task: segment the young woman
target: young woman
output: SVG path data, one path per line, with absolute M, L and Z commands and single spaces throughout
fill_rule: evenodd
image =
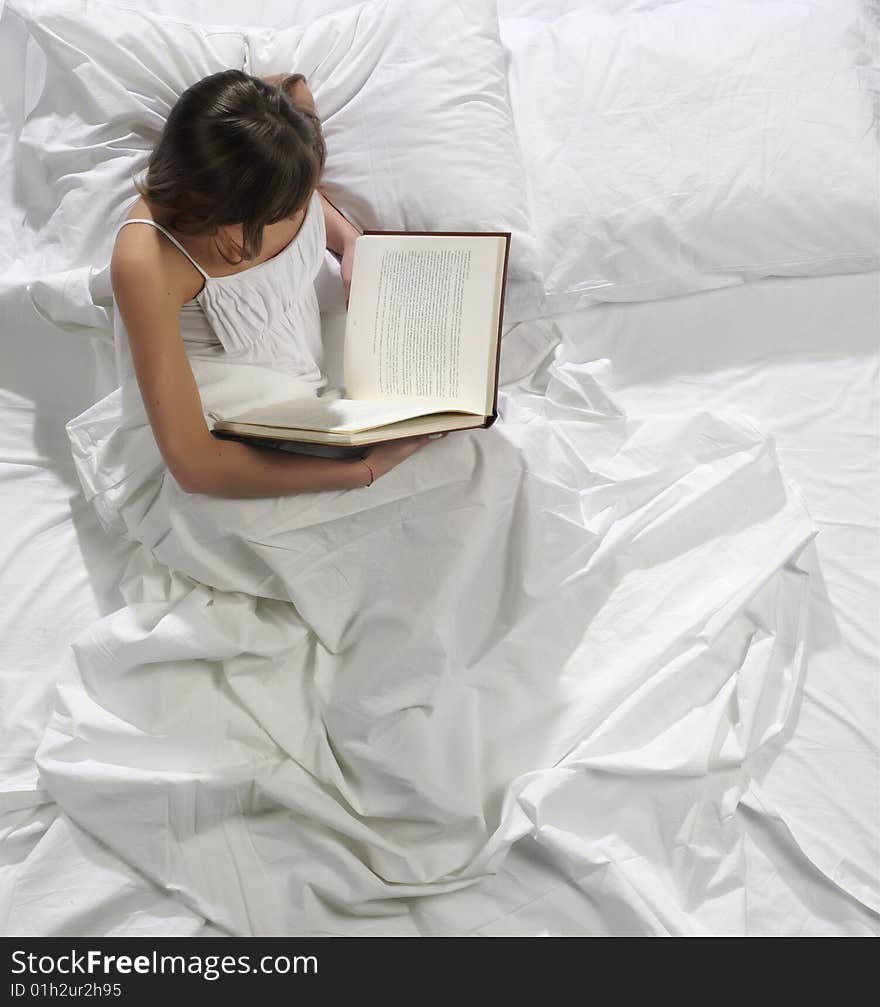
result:
M 368 486 L 427 443 L 426 436 L 382 443 L 370 450 L 365 461 L 341 461 L 301 456 L 211 437 L 187 350 L 186 329 L 199 311 L 236 346 L 260 338 L 266 352 L 286 340 L 319 355 L 320 331 L 313 277 L 323 257 L 323 245 L 312 240 L 324 230 L 327 248 L 339 256 L 347 298 L 357 229 L 328 202 L 318 188 L 326 154 L 312 95 L 302 75 L 260 79 L 232 69 L 205 78 L 188 89 L 173 108 L 139 189 L 140 195 L 117 234 L 111 265 L 113 293 L 150 423 L 168 471 L 186 492 L 228 497 L 264 497 Z M 269 268 L 275 271 L 270 281 L 258 285 L 255 271 Z

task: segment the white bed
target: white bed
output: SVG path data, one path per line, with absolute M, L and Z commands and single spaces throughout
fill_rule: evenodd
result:
M 307 907 L 308 933 L 429 935 L 720 934 L 862 935 L 880 933 L 880 787 L 877 610 L 880 568 L 877 383 L 880 306 L 876 188 L 876 157 L 836 175 L 825 187 L 806 171 L 792 181 L 783 156 L 814 166 L 831 141 L 820 131 L 787 134 L 775 155 L 781 178 L 745 203 L 725 202 L 720 229 L 672 278 L 664 232 L 626 211 L 650 199 L 626 184 L 619 161 L 605 185 L 624 199 L 606 218 L 607 258 L 574 239 L 570 258 L 561 255 L 536 164 L 543 158 L 560 165 L 561 178 L 578 166 L 576 137 L 550 158 L 546 131 L 565 119 L 558 107 L 540 124 L 523 76 L 543 53 L 544 23 L 589 17 L 593 39 L 632 29 L 643 40 L 646 65 L 661 68 L 671 49 L 644 27 L 674 31 L 675 4 L 614 0 L 580 3 L 501 3 L 501 35 L 508 47 L 510 99 L 519 140 L 526 226 L 501 376 L 512 402 L 566 394 L 566 381 L 588 389 L 597 415 L 660 419 L 684 413 L 734 414 L 773 438 L 781 471 L 805 501 L 819 534 L 779 567 L 783 617 L 766 632 L 789 655 L 750 679 L 743 671 L 732 702 L 776 715 L 739 754 L 716 766 L 695 747 L 695 764 L 675 760 L 681 749 L 645 744 L 638 760 L 623 750 L 563 773 L 539 800 L 521 799 L 520 837 L 482 875 L 376 903 Z M 52 770 L 58 681 L 71 674 L 71 642 L 100 618 L 125 606 L 119 580 L 140 547 L 105 534 L 76 477 L 64 425 L 113 386 L 102 293 L 101 249 L 89 260 L 87 228 L 80 247 L 41 245 L 39 215 L 14 163 L 17 137 L 39 89 L 21 20 L 6 9 L 0 21 L 3 158 L 2 308 L 3 376 L 0 386 L 0 475 L 5 533 L 0 542 L 0 646 L 4 739 L 0 768 L 3 932 L 18 935 L 184 935 L 270 933 L 246 878 L 228 886 L 229 905 L 217 905 L 218 886 L 171 870 L 180 836 L 169 830 L 167 874 L 139 850 L 92 825 L 135 813 L 122 801 L 98 815 L 88 801 L 97 758 L 84 742 L 66 777 Z M 868 43 L 857 69 L 864 92 L 845 85 L 837 49 L 819 64 L 835 109 L 872 96 L 877 64 L 875 8 L 865 3 L 860 24 Z M 247 24 L 279 28 L 346 5 L 325 3 L 252 5 Z M 324 293 L 328 370 L 337 369 L 341 323 L 330 264 Z M 158 9 L 198 23 L 208 4 L 169 1 Z M 737 227 L 754 239 L 749 268 L 734 269 Z M 694 46 L 737 7 L 758 10 L 757 4 L 716 3 L 718 21 L 704 20 Z M 702 211 L 675 226 L 682 250 L 708 219 Z M 212 24 L 238 24 L 234 5 L 209 5 Z M 783 264 L 778 248 L 796 242 L 812 254 Z M 317 850 L 301 873 L 334 872 Z M 776 72 L 793 64 L 789 51 L 760 63 Z M 803 203 L 803 227 L 791 210 L 784 182 Z M 753 163 L 741 151 L 730 160 L 742 180 Z M 757 269 L 764 213 L 769 267 Z M 672 154 L 676 148 L 672 125 L 654 112 Z M 677 81 L 673 67 L 649 79 L 652 88 Z M 604 182 L 599 158 L 589 166 L 593 192 Z M 767 129 L 785 120 L 781 109 L 768 109 Z M 50 771 L 41 775 L 34 758 L 41 745 Z M 90 709 L 82 703 L 83 739 L 88 737 Z M 822 199 L 841 198 L 836 217 Z M 781 17 L 793 4 L 767 4 Z M 617 133 L 615 152 L 631 149 Z M 608 66 L 599 85 L 616 79 Z M 573 237 L 584 224 L 570 218 Z

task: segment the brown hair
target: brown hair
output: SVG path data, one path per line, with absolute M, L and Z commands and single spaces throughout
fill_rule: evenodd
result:
M 240 262 L 260 255 L 263 227 L 291 216 L 306 204 L 320 180 L 326 154 L 319 120 L 313 111 L 294 105 L 284 89 L 302 76 L 289 75 L 278 88 L 239 70 L 226 70 L 204 78 L 184 91 L 171 110 L 161 136 L 149 160 L 145 179 L 133 183 L 143 199 L 171 212 L 170 227 L 185 234 L 214 234 L 223 225 L 243 225 Z M 225 260 L 232 261 L 218 248 Z

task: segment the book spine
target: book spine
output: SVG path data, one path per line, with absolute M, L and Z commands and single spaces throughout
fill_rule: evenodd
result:
M 497 418 L 497 410 L 498 388 L 500 372 L 500 359 L 502 335 L 502 328 L 506 290 L 511 235 L 508 231 L 505 235 L 505 251 L 501 282 L 501 298 L 499 308 L 497 343 L 495 367 L 495 384 L 492 408 L 491 423 Z M 492 425 L 488 422 L 487 426 Z

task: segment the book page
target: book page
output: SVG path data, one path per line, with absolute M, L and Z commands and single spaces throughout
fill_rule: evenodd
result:
M 304 398 L 286 403 L 278 403 L 270 406 L 257 408 L 230 418 L 230 422 L 276 427 L 344 433 L 362 431 L 433 412 L 433 408 L 422 402 L 397 403 L 393 402 L 367 401 L 338 398 L 328 400 Z
M 417 398 L 431 402 L 437 408 L 460 408 L 488 414 L 492 403 L 486 387 L 494 388 L 493 369 L 496 356 L 500 271 L 505 240 L 496 236 L 366 235 L 357 240 L 344 349 L 346 395 L 358 399 L 388 399 Z

